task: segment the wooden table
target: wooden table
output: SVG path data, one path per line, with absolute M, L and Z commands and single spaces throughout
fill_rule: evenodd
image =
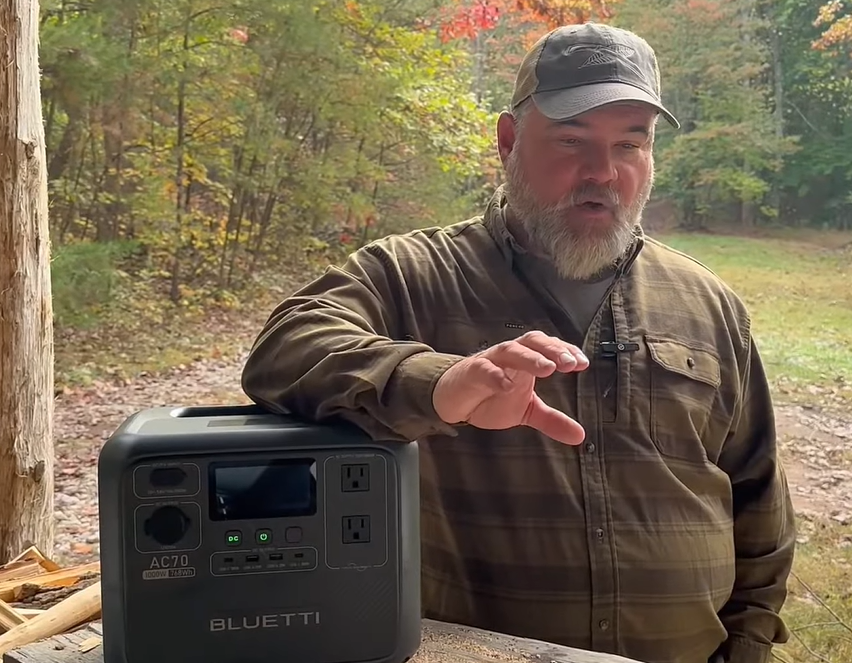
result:
M 640 663 L 633 660 L 613 655 L 589 652 L 560 646 L 538 641 L 514 637 L 446 623 L 424 620 L 422 627 L 422 645 L 410 663 Z M 100 622 L 94 622 L 69 634 L 60 635 L 13 650 L 3 656 L 2 663 L 103 663 L 103 652 L 99 642 L 101 634 Z

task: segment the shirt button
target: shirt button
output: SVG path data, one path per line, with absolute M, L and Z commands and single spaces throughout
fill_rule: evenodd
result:
M 596 449 L 596 445 L 592 442 L 590 442 L 586 444 L 586 451 L 589 453 L 594 453 Z
M 599 628 L 604 631 L 608 630 L 610 625 L 609 620 L 604 619 L 599 622 Z
M 598 539 L 601 540 L 604 538 L 604 534 L 605 534 L 604 530 L 602 528 L 598 528 L 594 531 Z

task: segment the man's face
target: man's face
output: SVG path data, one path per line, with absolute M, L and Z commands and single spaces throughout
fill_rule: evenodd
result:
M 533 106 L 525 115 L 521 134 L 510 115 L 504 114 L 498 122 L 498 142 L 506 173 L 508 202 L 527 234 L 525 241 L 528 249 L 551 260 L 564 277 L 579 279 L 590 278 L 613 264 L 624 252 L 632 240 L 632 229 L 638 223 L 653 186 L 653 133 L 656 111 L 648 106 L 619 104 L 601 107 L 565 122 L 550 121 Z

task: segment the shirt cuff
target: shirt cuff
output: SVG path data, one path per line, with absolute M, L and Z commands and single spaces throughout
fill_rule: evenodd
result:
M 457 427 L 444 422 L 436 412 L 433 403 L 433 392 L 440 377 L 452 366 L 465 358 L 459 355 L 436 352 L 423 352 L 410 356 L 399 363 L 391 376 L 386 389 L 386 404 L 394 415 L 400 417 L 401 432 L 411 441 L 425 436 L 437 434 L 453 436 L 457 436 Z
M 732 636 L 721 646 L 721 656 L 715 659 L 711 657 L 711 661 L 718 660 L 722 663 L 772 663 L 772 644 L 761 643 L 739 636 Z

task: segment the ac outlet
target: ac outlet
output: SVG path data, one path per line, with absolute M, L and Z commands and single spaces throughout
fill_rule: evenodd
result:
M 362 492 L 369 491 L 370 487 L 369 476 L 369 464 L 347 464 L 342 466 L 341 471 L 342 492 Z
M 343 518 L 342 535 L 343 544 L 368 543 L 370 540 L 370 516 L 348 516 Z

